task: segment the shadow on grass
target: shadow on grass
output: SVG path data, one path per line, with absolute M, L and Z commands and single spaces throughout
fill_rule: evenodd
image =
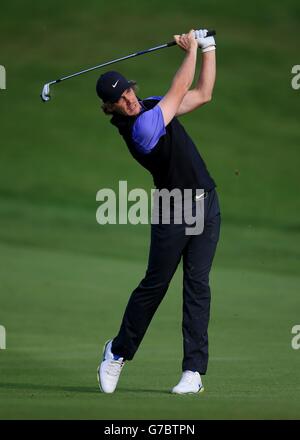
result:
M 53 385 L 35 384 L 13 383 L 0 383 L 0 389 L 28 390 L 29 391 L 55 391 L 69 393 L 89 393 L 98 394 L 100 393 L 99 389 L 97 385 L 88 387 L 88 386 L 83 387 L 81 386 L 69 386 Z M 150 393 L 167 394 L 171 394 L 169 390 L 146 389 L 132 389 L 119 387 L 117 390 L 118 394 L 121 393 Z
M 97 386 L 93 387 L 68 386 L 53 385 L 35 384 L 13 383 L 0 383 L 0 389 L 10 389 L 21 390 L 44 391 L 42 390 L 49 391 L 56 391 L 69 392 L 96 393 L 100 391 L 97 388 Z
M 118 387 L 117 391 L 119 392 L 134 393 L 149 393 L 166 394 L 171 394 L 170 391 L 163 389 L 164 390 L 154 389 L 133 389 Z

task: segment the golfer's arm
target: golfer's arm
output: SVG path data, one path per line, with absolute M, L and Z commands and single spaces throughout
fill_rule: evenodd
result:
M 192 111 L 201 106 L 207 103 L 212 99 L 212 95 L 216 77 L 216 50 L 202 53 L 202 63 L 200 72 L 198 80 L 194 89 L 189 90 L 185 95 L 176 113 L 176 117 Z
M 164 97 L 158 104 L 162 110 L 165 126 L 172 120 L 178 110 L 183 98 L 184 98 L 192 83 L 194 78 L 196 65 L 197 53 L 197 48 L 189 51 L 186 55 L 182 64 L 176 73 L 173 79 L 172 84 L 169 90 Z

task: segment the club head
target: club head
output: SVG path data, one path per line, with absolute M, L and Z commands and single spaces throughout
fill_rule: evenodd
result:
M 49 83 L 48 83 L 44 85 L 41 95 L 40 95 L 43 102 L 46 102 L 50 100 L 51 99 L 50 94 L 50 87 Z

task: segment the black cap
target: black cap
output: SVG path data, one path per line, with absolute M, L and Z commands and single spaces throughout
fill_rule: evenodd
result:
M 97 82 L 96 87 L 96 91 L 98 96 L 105 102 L 109 102 L 114 103 L 118 101 L 122 94 L 125 90 L 132 86 L 132 82 L 129 81 L 123 76 L 119 73 L 115 71 L 109 71 L 100 76 Z

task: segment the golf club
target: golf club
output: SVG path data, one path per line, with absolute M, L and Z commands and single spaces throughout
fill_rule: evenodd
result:
M 175 41 L 173 41 L 148 49 L 131 54 L 111 61 L 89 68 L 69 75 L 50 82 L 45 84 L 43 87 L 41 95 L 40 95 L 43 102 L 49 101 L 51 97 L 50 94 L 50 85 L 58 83 L 76 76 L 89 72 L 93 70 L 113 64 L 117 62 L 131 58 L 158 50 L 176 45 L 177 44 Z M 206 36 L 207 37 L 211 36 L 216 35 L 216 30 L 208 30 Z

